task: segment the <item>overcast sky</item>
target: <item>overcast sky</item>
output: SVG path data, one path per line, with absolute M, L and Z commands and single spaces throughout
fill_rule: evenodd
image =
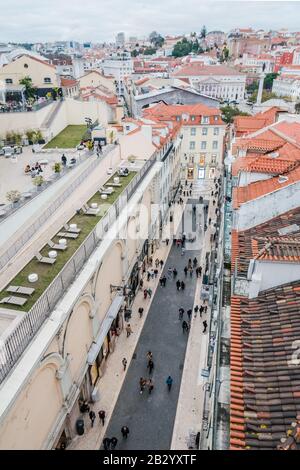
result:
M 147 36 L 153 29 L 164 35 L 197 31 L 205 24 L 208 30 L 219 29 L 226 31 L 238 26 L 269 29 L 286 28 L 293 30 L 300 30 L 300 1 L 258 1 L 238 0 L 234 1 L 194 0 L 86 0 L 8 0 L 0 0 L 1 16 L 0 41 L 31 42 L 62 40 L 71 40 L 99 42 L 113 40 L 117 32 L 123 31 L 129 36 Z

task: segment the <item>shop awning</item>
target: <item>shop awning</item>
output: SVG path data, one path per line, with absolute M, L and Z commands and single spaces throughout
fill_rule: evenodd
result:
M 96 340 L 92 344 L 88 353 L 87 362 L 90 366 L 94 363 L 109 330 L 113 321 L 116 317 L 122 305 L 125 297 L 117 294 L 113 301 L 108 310 L 104 319 L 101 324 L 100 331 Z

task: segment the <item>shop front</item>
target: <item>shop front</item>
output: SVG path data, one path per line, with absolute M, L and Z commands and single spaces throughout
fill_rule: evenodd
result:
M 110 353 L 114 351 L 116 340 L 123 328 L 123 312 L 124 296 L 119 295 L 117 294 L 108 310 L 106 315 L 101 325 L 101 329 L 97 338 L 93 343 L 89 351 L 87 359 L 88 367 L 87 375 L 90 389 L 92 390 L 91 395 L 93 400 L 93 392 L 98 381 L 105 373 L 107 359 Z
M 193 180 L 194 178 L 194 166 L 189 166 L 187 169 L 187 179 L 189 180 Z

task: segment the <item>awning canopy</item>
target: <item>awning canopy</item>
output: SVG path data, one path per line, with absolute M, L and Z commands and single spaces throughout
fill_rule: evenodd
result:
M 99 334 L 96 340 L 92 344 L 88 353 L 87 362 L 90 366 L 94 363 L 109 330 L 113 321 L 116 317 L 122 305 L 124 300 L 124 296 L 116 295 L 116 296 L 111 304 L 101 325 Z

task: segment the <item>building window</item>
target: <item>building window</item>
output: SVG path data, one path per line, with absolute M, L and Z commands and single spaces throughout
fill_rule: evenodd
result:
M 216 154 L 212 154 L 211 158 L 211 162 L 212 164 L 216 164 L 217 155 Z
M 28 69 L 26 68 L 28 68 L 28 64 L 26 63 L 24 64 L 24 68 Z
M 213 141 L 212 149 L 213 147 L 213 149 L 217 149 L 218 147 L 218 141 Z
M 215 136 L 219 135 L 219 128 L 214 128 L 214 135 L 217 135 Z
M 195 116 L 193 114 L 191 117 L 192 122 L 193 121 L 195 121 Z
M 217 121 L 218 121 L 219 116 L 214 116 L 214 120 Z
M 49 77 L 45 77 L 44 79 L 44 83 L 51 83 L 51 78 Z
M 14 81 L 10 78 L 6 78 L 8 79 L 5 79 L 5 83 L 8 84 L 12 84 L 13 82 Z
M 192 127 L 194 128 L 191 128 L 191 136 L 195 136 L 196 134 L 196 128 Z
M 202 116 L 202 123 L 204 124 L 208 124 L 209 122 L 209 117 L 205 116 Z
M 202 129 L 202 135 L 207 135 L 208 131 L 209 130 L 205 127 L 203 128 Z
M 190 141 L 190 150 L 195 150 L 195 141 Z
M 206 150 L 206 141 L 202 141 L 201 144 L 201 150 Z
M 176 116 L 176 121 L 180 121 L 181 120 L 180 116 Z

